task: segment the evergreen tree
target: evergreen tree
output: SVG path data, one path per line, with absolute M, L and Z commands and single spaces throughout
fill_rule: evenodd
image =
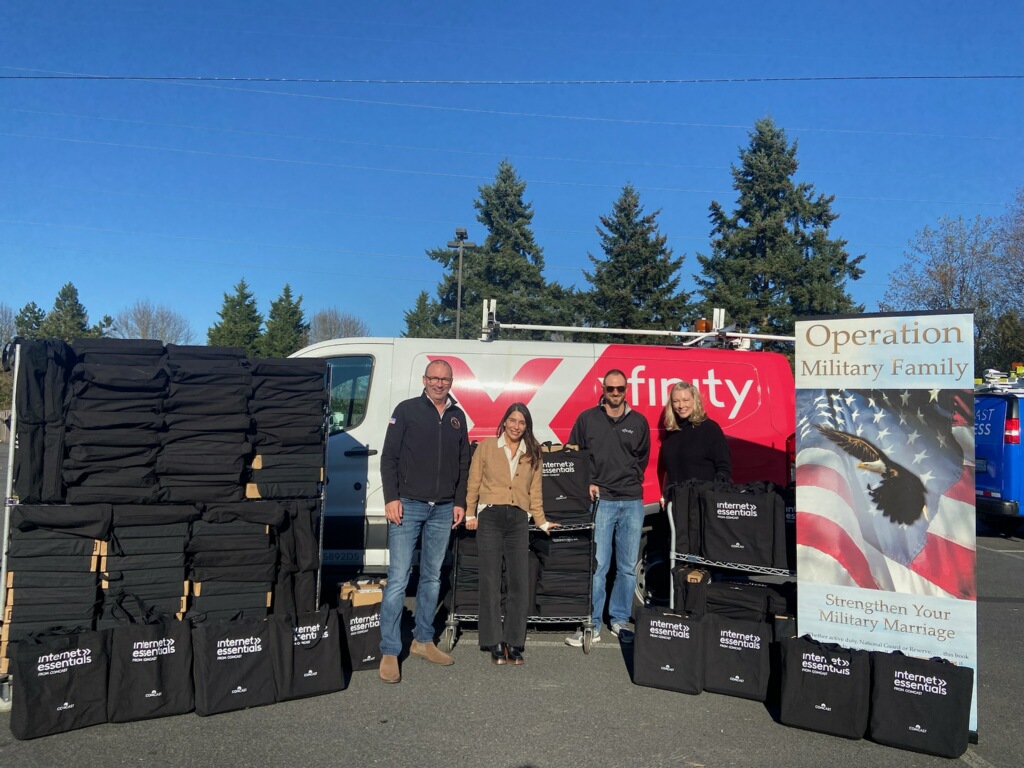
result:
M 103 337 L 114 321 L 106 315 L 101 322 L 90 327 L 88 323 L 88 313 L 80 301 L 77 288 L 70 282 L 63 286 L 58 293 L 52 310 L 46 314 L 39 326 L 39 337 L 60 339 L 68 342 L 85 337 Z
M 27 339 L 35 339 L 42 338 L 41 333 L 41 328 L 46 316 L 46 312 L 34 302 L 29 302 L 20 310 L 15 319 L 15 326 L 16 334 Z
M 523 201 L 526 183 L 519 179 L 513 167 L 506 159 L 499 164 L 494 183 L 479 187 L 480 198 L 474 201 L 478 220 L 489 232 L 481 246 L 463 249 L 462 308 L 461 334 L 463 338 L 477 338 L 483 299 L 494 298 L 498 300 L 500 320 L 510 323 L 547 324 L 552 317 L 549 288 L 542 274 L 544 264 L 542 250 L 536 243 L 530 226 L 533 216 L 532 204 Z M 457 306 L 459 259 L 457 249 L 444 247 L 428 251 L 427 255 L 448 270 L 438 287 L 437 327 L 439 335 L 453 337 Z M 504 338 L 527 337 L 529 333 L 503 333 Z M 434 314 L 430 302 L 425 306 Z M 419 321 L 414 308 L 414 320 Z
M 599 327 L 653 330 L 678 330 L 690 310 L 689 294 L 677 291 L 681 279 L 675 276 L 682 265 L 684 258 L 673 258 L 672 251 L 666 245 L 667 237 L 659 233 L 656 219 L 660 210 L 645 216 L 636 189 L 628 183 L 614 204 L 612 214 L 600 217 L 601 226 L 597 227 L 606 259 L 587 254 L 595 269 L 584 274 L 593 288 L 585 295 L 589 325 Z M 607 341 L 638 343 L 664 343 L 663 337 L 613 335 L 606 336 Z
M 422 291 L 418 296 L 414 308 L 405 312 L 404 316 L 406 324 L 406 329 L 402 335 L 408 338 L 443 338 L 443 332 L 438 322 L 441 311 L 440 305 L 436 301 L 430 300 L 427 291 Z
M 208 344 L 214 346 L 231 346 L 243 348 L 250 357 L 260 354 L 260 341 L 263 318 L 257 308 L 255 298 L 243 277 L 236 286 L 234 295 L 223 294 L 223 303 L 218 315 L 221 319 L 208 329 Z
M 712 255 L 697 255 L 704 277 L 697 277 L 708 317 L 713 306 L 725 308 L 738 330 L 791 336 L 796 318 L 804 315 L 851 313 L 863 311 L 846 292 L 846 280 L 858 280 L 864 271 L 858 266 L 864 256 L 849 258 L 844 240 L 828 238 L 830 227 L 838 216 L 830 209 L 835 196 L 815 195 L 813 185 L 792 181 L 798 167 L 796 141 L 790 144 L 783 129 L 777 127 L 769 117 L 756 121 L 747 149 L 740 149 L 740 167 L 732 166 L 733 186 L 739 193 L 735 213 L 727 214 L 716 200 L 710 207 Z
M 268 357 L 286 357 L 304 346 L 309 327 L 305 320 L 301 304 L 303 298 L 293 299 L 292 292 L 289 284 L 285 284 L 281 296 L 271 304 L 261 342 L 262 354 Z
M 985 369 L 992 368 L 1006 372 L 1011 370 L 1015 363 L 1020 364 L 1024 363 L 1024 314 L 1019 310 L 1008 310 L 994 320 L 992 330 L 989 336 L 980 340 L 975 359 L 975 376 L 980 376 Z

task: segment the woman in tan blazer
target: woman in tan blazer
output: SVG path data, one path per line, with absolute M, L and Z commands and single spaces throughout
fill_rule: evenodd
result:
M 479 640 L 481 648 L 491 651 L 491 661 L 496 664 L 523 665 L 529 590 L 528 553 L 530 520 L 545 532 L 559 524 L 546 521 L 543 511 L 541 489 L 542 472 L 540 446 L 533 433 L 532 417 L 524 403 L 514 403 L 507 410 L 499 426 L 496 438 L 483 441 L 477 447 L 473 457 L 468 478 L 466 516 L 467 529 L 476 530 L 480 564 L 479 585 L 480 601 Z M 503 621 L 501 607 L 501 576 L 503 559 L 505 564 L 508 589 Z

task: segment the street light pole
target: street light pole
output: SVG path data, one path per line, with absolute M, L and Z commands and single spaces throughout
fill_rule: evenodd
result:
M 456 228 L 455 235 L 455 239 L 447 243 L 448 248 L 458 248 L 457 304 L 455 339 L 461 338 L 461 316 L 462 294 L 463 260 L 463 247 L 476 247 L 475 243 L 467 241 L 468 234 L 466 228 Z

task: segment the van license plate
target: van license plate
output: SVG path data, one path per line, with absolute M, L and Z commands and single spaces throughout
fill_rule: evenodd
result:
M 977 458 L 976 461 L 976 472 L 984 473 L 987 472 L 987 459 L 983 458 Z

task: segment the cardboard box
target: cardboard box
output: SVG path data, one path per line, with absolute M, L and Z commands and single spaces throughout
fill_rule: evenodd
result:
M 355 582 L 346 582 L 339 585 L 340 591 L 340 600 L 349 601 L 355 606 L 371 605 L 383 601 L 383 588 L 386 583 L 386 579 L 382 579 L 377 582 L 373 582 L 369 580 L 359 580 Z

